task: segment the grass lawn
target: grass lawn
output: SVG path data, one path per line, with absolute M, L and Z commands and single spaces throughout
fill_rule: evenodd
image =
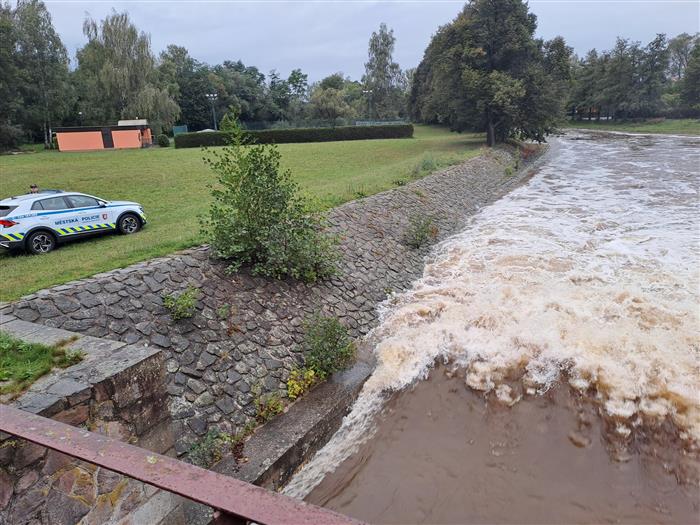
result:
M 78 352 L 66 351 L 65 346 L 71 341 L 66 341 L 53 346 L 24 342 L 13 337 L 4 332 L 0 331 L 0 395 L 12 394 L 11 398 L 20 393 L 31 385 L 35 381 L 56 367 L 65 368 L 79 362 L 83 356 Z
M 154 148 L 142 150 L 105 151 L 78 153 L 44 152 L 0 156 L 0 198 L 27 192 L 30 184 L 35 183 L 44 188 L 57 188 L 88 193 L 110 200 L 134 200 L 144 205 L 149 224 L 143 231 L 131 236 L 108 235 L 62 246 L 51 254 L 39 256 L 15 256 L 0 251 L 0 267 L 4 276 L 0 285 L 0 301 L 7 301 L 43 288 L 120 267 L 202 243 L 198 217 L 208 210 L 210 192 L 207 186 L 215 181 L 213 173 L 204 165 L 201 149 Z M 482 135 L 452 133 L 443 128 L 416 126 L 415 138 L 279 145 L 283 166 L 290 169 L 306 194 L 318 201 L 321 207 L 328 208 L 353 199 L 385 190 L 435 169 L 456 163 L 478 154 L 484 140 Z
M 649 133 L 668 134 L 691 135 L 700 135 L 700 119 L 667 119 L 663 120 L 652 120 L 644 122 L 610 122 L 602 121 L 598 122 L 578 121 L 568 121 L 564 127 L 567 128 L 576 128 L 597 130 L 604 131 L 618 131 L 636 133 Z

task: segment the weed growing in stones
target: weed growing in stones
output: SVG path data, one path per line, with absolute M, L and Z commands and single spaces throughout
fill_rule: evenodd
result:
M 190 449 L 187 459 L 190 463 L 205 468 L 210 467 L 222 459 L 224 452 L 224 448 L 227 441 L 232 436 L 218 429 L 211 429 L 203 439 L 193 445 Z
M 237 434 L 231 434 L 215 428 L 210 430 L 203 439 L 191 447 L 186 459 L 191 463 L 206 468 L 211 467 L 223 458 L 227 450 L 231 451 L 237 460 L 241 459 L 245 440 L 254 432 L 256 425 L 256 421 L 249 421 Z
M 184 291 L 178 294 L 165 294 L 162 298 L 164 307 L 169 310 L 170 313 L 173 320 L 177 321 L 182 319 L 194 317 L 193 316 L 196 310 L 196 302 L 199 297 L 199 292 L 194 286 L 188 286 Z
M 333 373 L 343 369 L 351 364 L 354 358 L 356 348 L 348 333 L 347 329 L 336 317 L 315 316 L 311 321 L 307 322 L 304 340 L 302 348 L 307 368 L 314 371 L 319 380 L 324 380 Z
M 297 368 L 292 370 L 287 381 L 287 397 L 292 400 L 296 399 L 301 396 L 313 387 L 317 382 L 318 377 L 313 369 L 309 368 Z
M 399 187 L 404 186 L 407 184 L 407 180 L 402 178 L 398 179 L 396 179 L 391 182 L 394 184 L 394 185 Z
M 231 307 L 229 304 L 225 304 L 216 309 L 216 313 L 218 318 L 222 320 L 226 319 L 230 315 Z
M 264 423 L 284 411 L 284 404 L 277 392 L 260 396 L 256 400 L 256 418 L 259 423 Z
M 430 155 L 425 155 L 418 164 L 416 164 L 412 170 L 411 174 L 413 178 L 419 178 L 434 171 L 438 169 L 439 165 L 435 158 Z
M 402 242 L 406 245 L 414 249 L 418 249 L 437 237 L 438 229 L 434 222 L 433 218 L 425 215 L 415 215 L 410 218 L 409 225 L 403 236 Z

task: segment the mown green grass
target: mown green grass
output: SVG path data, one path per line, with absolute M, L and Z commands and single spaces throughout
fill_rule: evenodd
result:
M 667 119 L 663 120 L 653 120 L 641 122 L 610 122 L 602 121 L 598 122 L 578 121 L 567 121 L 565 127 L 597 130 L 604 131 L 623 131 L 637 133 L 651 133 L 668 134 L 691 135 L 700 135 L 700 119 Z
M 65 245 L 51 254 L 31 257 L 0 253 L 0 266 L 4 277 L 0 282 L 0 301 L 7 301 L 43 288 L 120 267 L 202 243 L 198 217 L 207 212 L 210 201 L 209 185 L 215 183 L 215 176 L 204 164 L 200 149 L 152 148 L 154 149 L 71 153 L 47 152 L 0 156 L 0 198 L 27 192 L 30 184 L 35 182 L 42 188 L 57 188 L 88 193 L 110 200 L 134 200 L 144 205 L 149 224 L 143 231 L 131 236 L 110 235 Z M 453 164 L 478 154 L 483 143 L 483 135 L 451 133 L 444 128 L 417 126 L 414 138 L 279 145 L 283 166 L 290 169 L 304 192 L 325 209 L 356 198 L 385 190 L 426 174 L 431 170 Z
M 82 360 L 82 355 L 78 352 L 72 352 L 64 347 L 71 341 L 67 341 L 51 346 L 24 342 L 11 336 L 4 332 L 0 331 L 0 395 L 9 394 L 18 394 L 27 388 L 35 381 L 55 368 L 64 368 L 72 365 Z

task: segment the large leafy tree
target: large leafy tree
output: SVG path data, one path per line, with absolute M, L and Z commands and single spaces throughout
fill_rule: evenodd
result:
M 672 80 L 679 80 L 683 78 L 693 50 L 698 44 L 700 40 L 699 34 L 691 35 L 687 33 L 682 33 L 669 40 L 668 45 L 669 56 L 668 73 Z
M 395 118 L 401 116 L 404 112 L 404 95 L 406 79 L 398 63 L 393 61 L 393 54 L 396 40 L 392 30 L 387 29 L 386 24 L 382 23 L 378 31 L 372 33 L 369 41 L 368 52 L 368 60 L 365 64 L 365 72 L 362 81 L 371 101 L 368 117 L 382 119 Z
M 565 92 L 568 87 L 570 50 L 561 38 L 546 43 L 535 39 L 536 16 L 528 12 L 526 3 L 520 0 L 474 0 L 468 3 L 453 22 L 442 27 L 433 38 L 421 63 L 414 74 L 410 98 L 411 113 L 414 118 L 422 121 L 447 123 L 455 130 L 475 129 L 487 131 L 487 144 L 492 145 L 510 136 L 517 136 L 541 141 L 554 129 L 564 110 Z
M 19 89 L 22 100 L 22 105 L 17 118 L 29 132 L 36 137 L 41 136 L 46 147 L 50 146 L 52 124 L 64 116 L 69 106 L 69 97 L 68 70 L 69 61 L 65 47 L 53 26 L 51 18 L 43 2 L 39 0 L 18 0 L 14 13 L 16 56 L 16 63 L 20 67 L 19 74 L 21 82 Z
M 355 118 L 363 114 L 368 109 L 363 92 L 363 85 L 346 77 L 340 72 L 328 76 L 312 86 L 308 109 L 308 113 L 311 118 L 334 123 L 345 121 Z
M 126 13 L 113 13 L 100 23 L 88 18 L 82 27 L 89 42 L 77 52 L 78 64 L 75 79 L 79 95 L 79 106 L 88 120 L 95 123 L 103 123 L 123 118 L 147 118 L 156 132 L 171 127 L 181 111 L 171 94 L 172 86 L 160 86 L 154 55 L 151 50 L 149 36 L 136 28 Z
M 192 58 L 186 48 L 170 44 L 159 56 L 158 70 L 161 86 L 165 88 L 181 109 L 178 122 L 187 124 L 193 130 L 198 130 L 213 127 L 211 112 L 211 107 L 206 95 L 213 92 L 219 92 L 211 78 L 213 74 L 210 67 Z
M 700 111 L 700 45 L 695 45 L 690 54 L 684 76 L 682 82 L 680 92 L 680 98 L 681 102 L 685 107 L 696 111 Z

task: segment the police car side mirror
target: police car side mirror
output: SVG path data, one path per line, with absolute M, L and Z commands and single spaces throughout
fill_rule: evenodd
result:
M 103 208 L 107 206 L 107 203 L 104 201 L 99 201 L 99 207 Z

